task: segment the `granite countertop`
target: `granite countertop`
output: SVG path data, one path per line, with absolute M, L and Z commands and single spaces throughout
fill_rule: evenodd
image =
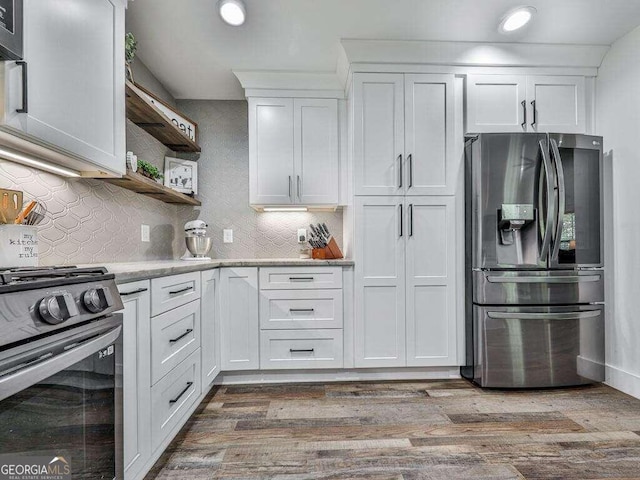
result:
M 110 273 L 115 273 L 116 283 L 125 283 L 159 277 L 205 270 L 222 267 L 257 267 L 280 266 L 353 266 L 354 262 L 348 259 L 330 260 L 297 259 L 293 258 L 269 258 L 267 259 L 216 259 L 205 261 L 171 260 L 118 263 L 103 263 L 90 266 L 105 266 Z

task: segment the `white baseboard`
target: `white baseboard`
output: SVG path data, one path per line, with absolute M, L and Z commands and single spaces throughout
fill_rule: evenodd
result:
M 305 383 L 328 382 L 368 381 L 401 380 L 454 379 L 460 378 L 459 367 L 426 367 L 424 368 L 397 368 L 375 369 L 323 370 L 307 370 L 293 371 L 289 370 L 271 371 L 247 371 L 223 372 L 216 378 L 215 383 L 219 385 L 270 383 Z
M 640 375 L 635 374 L 607 364 L 606 369 L 606 379 L 605 383 L 610 386 L 627 394 L 640 399 Z

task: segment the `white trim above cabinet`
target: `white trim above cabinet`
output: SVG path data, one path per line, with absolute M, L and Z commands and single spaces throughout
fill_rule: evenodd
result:
M 467 76 L 467 133 L 547 132 L 568 133 L 586 133 L 586 110 L 585 77 L 564 75 L 474 75 Z
M 323 98 L 248 98 L 249 110 L 250 199 L 252 207 L 279 206 L 336 207 L 339 202 L 340 185 L 338 100 Z

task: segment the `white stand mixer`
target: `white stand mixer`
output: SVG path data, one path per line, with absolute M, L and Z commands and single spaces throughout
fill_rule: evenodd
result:
M 211 257 L 206 256 L 209 252 L 212 246 L 212 238 L 207 236 L 207 231 L 208 225 L 202 220 L 188 221 L 184 226 L 185 234 L 185 241 L 187 249 L 184 255 L 181 259 L 191 261 L 206 261 L 211 260 Z

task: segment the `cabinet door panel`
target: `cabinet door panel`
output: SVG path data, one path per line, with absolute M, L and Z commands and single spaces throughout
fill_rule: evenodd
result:
M 456 364 L 456 259 L 455 254 L 456 236 L 455 197 L 415 197 L 407 199 L 407 221 L 408 225 L 407 254 L 407 364 L 411 366 L 452 366 Z
M 249 100 L 249 144 L 250 166 L 250 203 L 256 205 L 285 205 L 293 202 L 293 182 L 294 162 L 293 99 L 279 98 L 274 99 L 253 98 Z
M 337 99 L 294 99 L 294 145 L 295 167 L 295 190 L 297 203 L 305 205 L 336 205 L 338 201 L 339 183 L 338 136 L 338 122 Z
M 527 95 L 529 103 L 533 109 L 531 102 L 535 101 L 536 120 L 533 124 L 533 112 L 530 120 L 532 130 L 540 132 L 575 133 L 585 133 L 586 126 L 585 107 L 585 84 L 584 77 L 574 76 L 528 76 Z
M 258 285 L 257 268 L 246 267 L 248 268 L 226 268 L 221 270 L 221 322 L 222 370 L 226 371 L 241 370 L 257 370 L 259 366 L 259 334 Z
M 124 48 L 124 3 L 120 0 L 26 0 L 24 8 L 25 58 L 28 64 L 28 112 L 26 116 L 26 130 L 28 134 L 88 159 L 115 172 L 124 173 L 125 135 L 124 61 L 122 52 Z
M 123 296 L 124 309 L 123 314 L 123 408 L 124 444 L 123 448 L 125 479 L 135 478 L 140 474 L 141 470 L 149 459 L 151 452 L 151 418 L 150 414 L 151 398 L 150 297 L 150 285 L 149 280 L 121 285 L 117 288 L 122 293 L 144 290 L 136 294 Z
M 405 366 L 405 247 L 406 225 L 402 225 L 403 197 L 357 197 L 356 202 L 356 255 L 358 259 L 355 268 L 356 281 L 355 308 L 355 367 L 366 367 Z
M 434 195 L 452 194 L 455 190 L 455 172 L 451 166 L 454 146 L 454 108 L 453 75 L 405 75 L 405 150 L 407 195 Z
M 220 269 L 203 271 L 201 275 L 201 333 L 202 381 L 203 392 L 211 384 L 220 371 L 220 336 L 219 293 Z
M 526 103 L 526 77 L 511 75 L 468 75 L 467 80 L 467 133 L 504 132 L 521 132 L 526 131 L 525 111 Z M 532 119 L 532 113 L 529 111 L 528 120 Z
M 355 195 L 391 195 L 404 193 L 404 186 L 402 180 L 402 157 L 404 153 L 404 113 L 403 74 L 359 74 L 354 77 L 354 145 Z

